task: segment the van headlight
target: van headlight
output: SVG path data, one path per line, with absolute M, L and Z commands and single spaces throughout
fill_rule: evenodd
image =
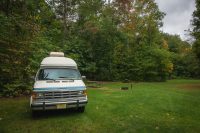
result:
M 86 90 L 82 90 L 84 91 L 79 91 L 79 93 L 77 94 L 81 95 L 82 95 L 82 94 L 86 96 L 87 94 Z
M 83 90 L 82 94 L 86 96 L 87 96 L 87 90 Z
M 43 93 L 32 92 L 31 96 L 32 96 L 33 99 L 35 99 L 39 97 L 43 97 Z
M 37 95 L 37 93 L 36 92 L 32 92 L 31 95 L 32 99 L 36 99 Z

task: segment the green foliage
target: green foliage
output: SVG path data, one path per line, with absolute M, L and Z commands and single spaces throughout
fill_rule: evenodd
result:
M 195 54 L 198 60 L 199 67 L 198 68 L 198 72 L 200 72 L 200 0 L 195 0 L 196 4 L 196 9 L 193 13 L 193 18 L 192 22 L 193 28 L 192 34 L 195 39 L 195 41 L 193 45 L 193 51 Z
M 196 40 L 194 44 L 194 51 L 196 54 L 199 60 L 200 60 L 200 42 L 199 44 L 200 38 L 200 30 L 199 32 L 200 26 L 200 1 L 198 0 L 196 0 L 196 9 L 193 14 L 193 22 L 192 20 L 193 24 L 192 22 L 194 28 L 193 29 L 192 35 L 193 35 Z
M 2 2 L 1 0 L 0 6 L 6 5 L 7 8 L 1 8 L 0 13 L 0 47 L 1 45 L 0 52 L 1 56 L 0 57 L 0 70 L 1 74 L 0 77 L 1 81 L 0 86 L 1 92 L 8 96 L 12 95 L 16 95 L 18 94 L 18 90 L 25 90 L 24 88 L 28 89 L 27 86 L 31 84 L 30 83 L 29 79 L 30 75 L 29 71 L 32 69 L 29 66 L 29 59 L 31 58 L 30 51 L 30 45 L 29 45 L 32 39 L 40 29 L 38 24 L 37 23 L 37 18 L 35 14 L 37 10 L 36 6 L 37 4 L 36 2 L 32 1 L 7 1 L 3 0 Z
M 0 92 L 7 96 L 18 95 L 26 90 L 30 91 L 32 81 L 30 77 L 35 75 L 41 61 L 45 57 L 52 51 L 60 51 L 64 52 L 66 56 L 74 59 L 77 63 L 82 74 L 87 76 L 88 79 L 95 80 L 107 80 L 112 81 L 116 80 L 155 81 L 164 81 L 169 78 L 178 77 L 199 77 L 199 72 L 197 60 L 194 54 L 191 53 L 192 49 L 188 43 L 181 40 L 180 37 L 162 33 L 158 30 L 162 25 L 162 21 L 164 14 L 158 8 L 155 2 L 150 0 L 137 1 L 123 0 L 115 0 L 108 2 L 100 0 L 25 0 L 20 1 L 8 0 L 2 0 L 0 3 L 0 68 Z M 198 40 L 192 48 L 198 54 Z
M 178 77 L 185 78 L 195 78 L 199 77 L 200 73 L 200 70 L 198 69 L 199 65 L 198 64 L 198 60 L 193 52 L 193 48 L 192 48 L 191 44 L 190 44 L 186 42 L 181 40 L 179 36 L 175 35 L 163 34 L 163 36 L 168 46 L 168 49 L 171 53 L 171 59 L 174 65 L 174 69 L 172 73 L 170 78 L 174 78 Z
M 170 72 L 171 74 L 171 63 L 169 54 L 167 51 L 155 48 L 153 50 L 150 46 L 146 46 L 139 49 L 130 55 L 130 56 L 126 53 L 125 53 L 123 48 L 119 48 L 116 54 L 121 54 L 119 55 L 114 55 L 121 58 L 116 58 L 116 60 L 114 60 L 114 64 L 116 65 L 114 69 L 118 74 L 119 76 L 117 77 L 121 80 L 126 79 L 132 80 L 147 81 L 165 81 L 167 78 L 167 76 Z

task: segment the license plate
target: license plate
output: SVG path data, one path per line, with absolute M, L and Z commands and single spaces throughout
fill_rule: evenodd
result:
M 60 104 L 56 105 L 57 107 L 57 109 L 66 109 L 66 104 Z

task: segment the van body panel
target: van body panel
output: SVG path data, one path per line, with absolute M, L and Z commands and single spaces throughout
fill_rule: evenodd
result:
M 73 67 L 77 68 L 77 65 L 75 61 L 69 58 L 63 57 L 47 57 L 42 60 L 44 61 L 42 61 L 40 66 L 43 67 L 47 66 L 48 67 L 54 66 L 63 67 L 61 66 Z
M 32 110 L 39 110 L 60 109 L 85 107 L 88 101 L 86 90 L 86 87 L 84 83 L 78 70 L 76 62 L 72 59 L 64 57 L 61 57 L 65 55 L 63 54 L 65 53 L 53 52 L 50 57 L 48 57 L 44 58 L 36 75 L 35 81 L 32 92 L 33 92 L 30 98 L 30 106 Z
M 67 90 L 71 91 L 69 90 L 85 90 L 86 88 L 86 87 L 83 81 L 81 80 L 58 80 L 52 81 L 54 80 L 50 81 L 52 80 L 48 81 L 47 80 L 43 81 L 36 81 L 34 84 L 33 92 L 34 91 L 43 91 L 47 90 L 45 91 L 61 90 L 67 91 Z

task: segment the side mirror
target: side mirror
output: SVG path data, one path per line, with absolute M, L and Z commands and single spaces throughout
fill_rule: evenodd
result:
M 82 79 L 86 79 L 86 76 L 82 76 Z

